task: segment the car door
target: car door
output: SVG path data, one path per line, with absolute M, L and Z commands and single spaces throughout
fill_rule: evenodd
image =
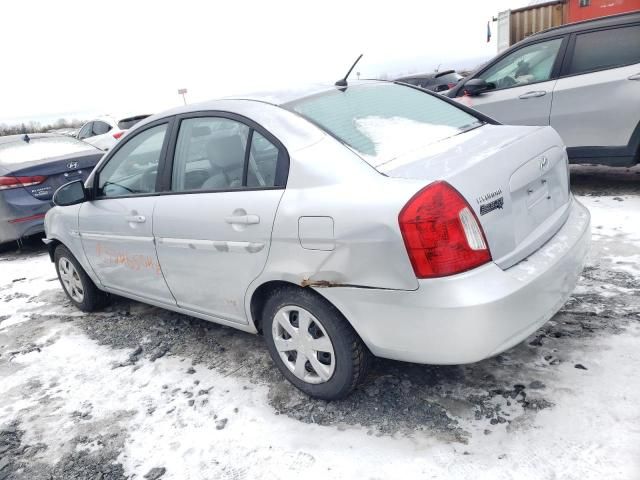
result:
M 553 90 L 556 82 L 554 74 L 564 39 L 561 37 L 526 45 L 507 54 L 472 78 L 485 80 L 493 88 L 477 96 L 459 96 L 457 100 L 505 124 L 532 125 L 548 125 L 551 110 Z
M 626 152 L 633 133 L 640 123 L 640 24 L 577 33 L 572 36 L 560 78 L 555 88 L 551 124 L 560 134 L 568 147 L 614 147 L 600 152 L 607 156 L 625 155 L 633 157 L 635 150 Z M 599 154 L 591 148 L 574 153 L 589 157 Z
M 277 140 L 261 128 L 246 119 L 229 114 L 212 113 L 193 117 L 181 117 L 176 136 L 170 180 L 171 194 L 158 197 L 153 220 L 158 256 L 167 283 L 179 306 L 192 311 L 210 315 L 227 322 L 248 323 L 244 306 L 245 294 L 249 285 L 264 269 L 270 246 L 272 229 L 278 205 L 284 191 L 288 169 L 288 157 L 285 149 Z
M 82 204 L 79 213 L 79 231 L 85 253 L 91 266 L 101 283 L 110 290 L 128 296 L 165 304 L 176 304 L 164 280 L 155 249 L 153 234 L 153 213 L 156 200 L 158 169 L 167 149 L 169 122 L 165 120 L 144 127 L 129 137 L 101 164 L 93 179 L 93 199 Z

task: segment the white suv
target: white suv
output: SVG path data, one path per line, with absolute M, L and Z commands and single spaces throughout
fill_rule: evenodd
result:
M 147 114 L 122 117 L 116 117 L 109 115 L 96 118 L 84 124 L 77 134 L 77 138 L 86 142 L 102 150 L 107 151 L 111 149 L 125 132 L 139 122 L 150 115 Z
M 595 163 L 616 166 L 630 166 L 640 161 L 640 11 L 562 26 L 533 35 L 511 47 L 452 88 L 446 95 L 506 124 L 535 125 L 550 125 L 556 129 L 567 146 L 569 158 L 572 163 Z

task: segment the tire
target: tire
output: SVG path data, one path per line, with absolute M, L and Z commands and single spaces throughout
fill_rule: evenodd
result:
M 312 290 L 291 287 L 275 290 L 266 302 L 262 314 L 262 323 L 264 335 L 271 357 L 285 378 L 301 391 L 312 397 L 325 400 L 345 399 L 366 376 L 370 359 L 370 353 L 360 338 L 347 321 L 336 308 Z M 300 329 L 307 325 L 306 334 L 299 336 Z
M 76 307 L 85 312 L 91 312 L 105 305 L 108 299 L 108 294 L 99 290 L 73 255 L 64 245 L 60 245 L 55 249 L 54 256 L 54 261 L 59 280 L 66 295 Z

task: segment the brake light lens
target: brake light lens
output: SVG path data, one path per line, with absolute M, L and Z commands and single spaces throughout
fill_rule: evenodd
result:
M 48 178 L 45 176 L 0 176 L 0 190 L 6 190 L 15 188 L 32 186 L 40 184 L 44 182 Z
M 473 210 L 459 192 L 446 182 L 438 181 L 429 185 L 417 193 L 405 206 L 399 214 L 399 225 L 408 254 L 415 273 L 418 278 L 433 278 L 451 275 L 470 270 L 491 261 L 491 256 L 484 233 Z
M 124 135 L 125 131 L 120 131 L 113 134 L 113 137 L 118 140 L 119 139 Z

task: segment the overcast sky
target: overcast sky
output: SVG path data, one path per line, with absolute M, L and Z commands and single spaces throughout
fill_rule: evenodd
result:
M 245 92 L 278 88 L 318 81 L 334 81 L 341 77 L 360 52 L 365 54 L 357 69 L 363 78 L 432 70 L 440 63 L 442 68 L 474 66 L 474 62 L 493 56 L 496 51 L 496 24 L 492 23 L 493 40 L 486 44 L 486 22 L 500 11 L 525 5 L 529 0 L 461 0 L 457 2 L 411 1 L 300 1 L 233 0 L 229 1 L 184 0 L 174 1 L 112 0 L 101 2 L 83 0 L 27 1 L 7 0 L 0 7 L 0 122 L 9 123 L 32 119 L 46 121 L 61 117 L 84 117 L 98 113 L 156 112 L 180 104 L 177 88 L 188 88 L 187 101 L 192 102 Z

